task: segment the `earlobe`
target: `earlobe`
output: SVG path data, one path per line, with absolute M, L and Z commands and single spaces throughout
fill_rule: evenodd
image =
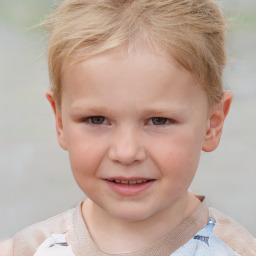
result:
M 62 121 L 61 114 L 57 112 L 56 105 L 54 100 L 53 93 L 50 91 L 49 90 L 46 94 L 46 97 L 49 102 L 51 106 L 55 116 L 56 128 L 58 141 L 60 146 L 65 150 L 67 150 L 67 145 L 64 134 Z
M 224 93 L 221 100 L 212 107 L 211 115 L 210 115 L 204 141 L 202 148 L 203 151 L 208 152 L 212 151 L 216 149 L 219 143 L 221 136 L 225 119 L 229 111 L 231 105 L 232 99 L 233 98 L 232 93 L 227 91 L 228 92 L 224 92 Z

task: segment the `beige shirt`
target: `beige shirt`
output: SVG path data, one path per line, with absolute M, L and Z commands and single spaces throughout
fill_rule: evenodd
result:
M 127 253 L 121 255 L 131 256 L 154 256 L 159 255 L 163 256 L 198 255 L 220 255 L 212 253 L 213 248 L 222 248 L 215 251 L 226 251 L 221 255 L 241 256 L 256 256 L 256 239 L 249 234 L 242 226 L 233 220 L 223 215 L 214 209 L 209 207 L 205 200 L 202 197 L 202 202 L 198 208 L 184 221 L 179 226 L 156 241 L 151 246 L 132 253 Z M 81 209 L 81 203 L 75 208 L 39 223 L 33 225 L 16 234 L 10 243 L 4 247 L 4 245 L 0 246 L 0 256 L 84 256 L 88 255 L 93 256 L 105 256 L 110 254 L 102 253 L 92 239 L 83 220 Z M 211 225 L 213 229 L 213 235 L 203 235 L 211 229 Z M 191 248 L 196 248 L 197 255 L 194 251 L 190 253 Z M 213 247 L 209 247 L 212 243 Z M 120 254 L 115 256 L 121 256 Z

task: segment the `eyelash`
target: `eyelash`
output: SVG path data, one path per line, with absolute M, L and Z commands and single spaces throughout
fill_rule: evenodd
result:
M 176 122 L 172 119 L 167 118 L 163 117 L 151 117 L 147 123 L 154 126 L 164 126 L 175 123 Z M 103 125 L 108 124 L 104 122 L 107 120 L 104 116 L 91 116 L 82 120 L 82 121 L 87 123 L 91 125 L 100 126 L 98 125 Z M 160 124 L 156 124 L 153 122 L 160 122 Z M 99 122 L 98 124 L 97 122 L 98 120 Z M 96 121 L 96 124 L 95 122 Z
M 163 117 L 155 117 L 151 118 L 149 122 L 151 123 L 151 121 L 153 125 L 156 126 L 165 126 L 170 124 L 174 124 L 172 123 L 176 122 L 172 119 L 167 118 Z M 154 124 L 154 121 L 160 122 L 162 124 Z M 165 123 L 162 123 L 163 122 Z
M 98 125 L 103 125 L 106 119 L 104 116 L 92 116 L 88 117 L 82 120 L 85 122 L 91 125 L 100 126 Z M 100 118 L 102 122 L 103 121 L 102 123 L 95 123 L 92 121 L 94 118 L 94 121 L 98 119 L 99 120 Z

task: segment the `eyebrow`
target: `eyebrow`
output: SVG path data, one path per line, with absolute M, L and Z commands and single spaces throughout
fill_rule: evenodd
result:
M 143 111 L 143 114 L 146 115 L 153 115 L 151 114 L 157 115 L 161 115 L 169 113 L 173 114 L 177 113 L 175 114 L 183 113 L 187 111 L 187 108 L 183 107 L 177 107 L 169 105 L 171 106 L 167 107 L 162 107 L 148 108 Z
M 137 112 L 140 113 L 145 116 L 162 116 L 170 114 L 173 115 L 178 115 L 184 113 L 186 113 L 188 109 L 182 106 L 177 107 L 169 105 L 170 106 L 158 106 L 142 109 L 141 109 Z M 88 112 L 93 115 L 105 115 L 107 116 L 112 114 L 116 111 L 120 112 L 119 111 L 115 109 L 107 107 L 89 104 L 82 104 L 80 105 L 76 104 L 78 105 L 71 106 L 71 114 L 75 113 L 76 114 L 84 113 L 85 111 Z
M 99 106 L 83 105 L 73 105 L 75 106 L 71 106 L 71 113 L 78 113 L 82 112 L 80 113 L 86 112 L 84 111 L 91 112 L 97 114 L 103 114 L 101 113 L 107 114 L 113 112 L 111 111 L 107 108 L 102 106 L 103 107 Z

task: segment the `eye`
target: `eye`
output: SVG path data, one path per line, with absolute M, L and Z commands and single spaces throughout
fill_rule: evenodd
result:
M 86 118 L 86 121 L 91 124 L 98 125 L 105 124 L 106 122 L 106 118 L 102 116 L 91 116 L 93 117 Z
M 149 123 L 155 125 L 165 125 L 173 122 L 173 121 L 167 118 L 159 117 L 155 117 L 151 118 L 151 119 Z

